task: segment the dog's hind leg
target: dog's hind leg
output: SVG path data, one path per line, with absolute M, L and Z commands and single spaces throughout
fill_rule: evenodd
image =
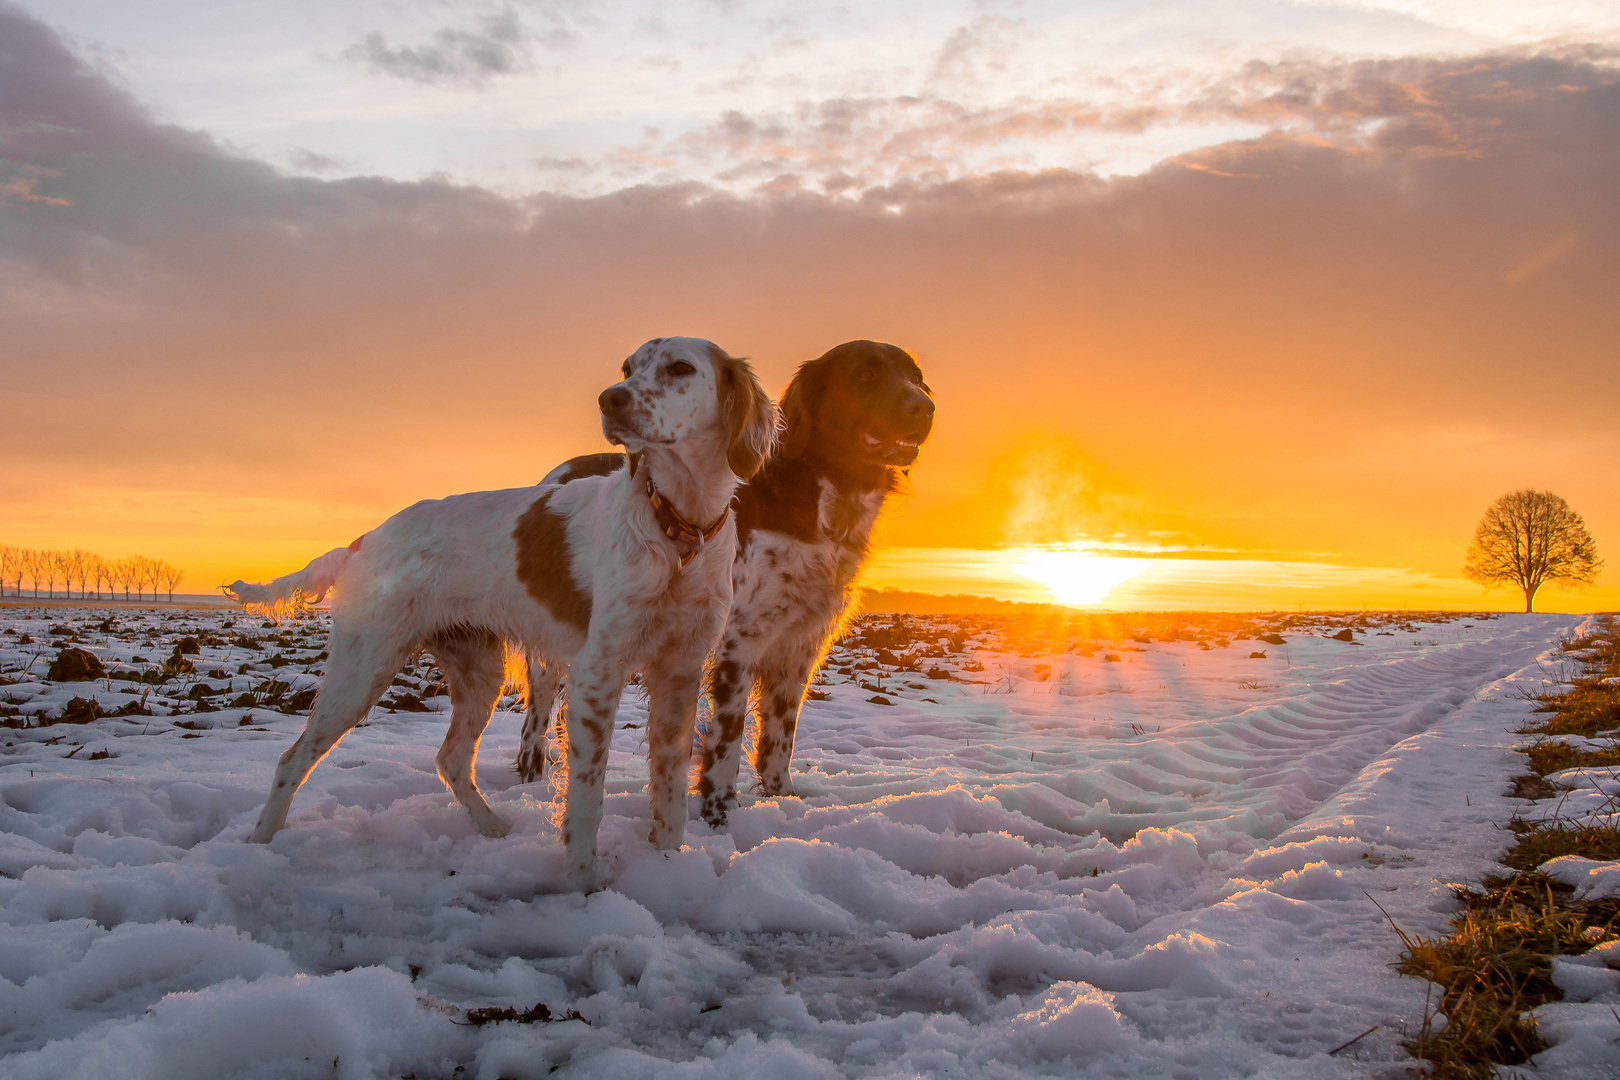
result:
M 547 735 L 553 711 L 556 706 L 557 690 L 567 666 L 554 661 L 549 663 L 533 653 L 528 656 L 527 673 L 528 687 L 526 711 L 515 768 L 521 782 L 532 783 L 544 780 L 547 749 Z M 557 726 L 560 733 L 565 722 L 565 716 L 558 715 Z M 565 712 L 566 704 L 560 708 Z
M 293 796 L 315 766 L 349 730 L 362 720 L 390 683 L 406 658 L 406 649 L 362 640 L 338 627 L 333 630 L 326 672 L 304 731 L 279 759 L 270 793 L 249 840 L 266 844 L 285 823 Z
M 504 681 L 503 642 L 489 631 L 445 632 L 429 640 L 428 647 L 447 679 L 453 710 L 450 728 L 436 758 L 439 775 L 456 798 L 470 812 L 477 830 L 487 837 L 507 836 L 512 825 L 493 811 L 477 787 L 474 772 L 478 740 L 489 722 Z
M 759 781 L 759 793 L 765 797 L 796 796 L 790 773 L 790 764 L 794 748 L 798 716 L 816 658 L 812 657 L 783 658 L 782 662 L 761 673 L 758 709 L 759 725 L 755 751 L 755 766 Z

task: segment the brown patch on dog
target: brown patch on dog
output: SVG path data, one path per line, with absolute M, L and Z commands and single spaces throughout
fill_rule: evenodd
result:
M 572 561 L 568 545 L 565 520 L 549 508 L 550 491 L 530 506 L 519 519 L 513 533 L 517 554 L 517 576 L 531 597 L 545 608 L 556 618 L 583 633 L 589 628 L 593 600 L 577 583 L 572 574 Z
M 561 484 L 584 477 L 609 475 L 613 472 L 626 466 L 627 456 L 621 452 L 605 452 L 594 454 L 577 456 L 549 474 L 543 482 L 548 481 Z
M 710 360 L 714 367 L 721 408 L 729 420 L 730 440 L 727 452 L 728 464 L 734 474 L 745 481 L 758 472 L 775 447 L 780 426 L 779 414 L 749 365 L 741 358 L 732 357 L 718 347 L 710 345 Z

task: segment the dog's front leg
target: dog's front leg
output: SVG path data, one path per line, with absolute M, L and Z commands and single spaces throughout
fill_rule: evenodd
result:
M 792 796 L 796 794 L 790 775 L 790 765 L 795 743 L 798 716 L 817 656 L 779 657 L 778 663 L 761 673 L 758 704 L 759 724 L 755 755 L 755 766 L 759 781 L 759 794 L 768 797 Z
M 726 824 L 729 809 L 737 804 L 736 783 L 740 762 L 751 688 L 754 680 L 751 669 L 753 657 L 747 654 L 740 639 L 728 630 L 709 680 L 713 715 L 705 741 L 698 789 L 702 799 L 701 814 L 710 827 L 719 828 Z
M 570 695 L 566 720 L 568 737 L 567 762 L 569 779 L 564 804 L 563 837 L 568 869 L 574 883 L 585 892 L 595 891 L 603 886 L 596 863 L 597 837 L 602 817 L 605 775 L 615 716 L 626 676 L 622 659 L 588 643 L 575 660 L 569 674 Z
M 662 661 L 649 666 L 644 674 L 648 689 L 649 788 L 652 823 L 649 840 L 659 850 L 678 850 L 683 844 L 688 815 L 687 796 L 692 744 L 702 657 L 673 659 L 667 667 Z

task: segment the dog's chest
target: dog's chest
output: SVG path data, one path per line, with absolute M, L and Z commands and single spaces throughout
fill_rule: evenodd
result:
M 821 480 L 816 507 L 817 535 L 813 539 L 762 529 L 753 532 L 734 570 L 737 596 L 731 620 L 756 624 L 780 621 L 781 625 L 822 626 L 840 616 L 846 604 L 848 591 L 865 560 L 871 529 L 883 505 L 883 492 L 842 493 L 826 479 Z

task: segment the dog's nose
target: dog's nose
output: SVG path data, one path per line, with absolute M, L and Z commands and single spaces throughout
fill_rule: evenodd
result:
M 605 389 L 599 396 L 599 408 L 604 415 L 613 416 L 622 412 L 628 408 L 632 401 L 632 395 L 629 389 L 616 385 Z
M 908 418 L 920 421 L 929 420 L 933 417 L 935 410 L 934 402 L 925 394 L 918 390 L 912 390 L 908 401 L 904 407 L 905 414 Z

